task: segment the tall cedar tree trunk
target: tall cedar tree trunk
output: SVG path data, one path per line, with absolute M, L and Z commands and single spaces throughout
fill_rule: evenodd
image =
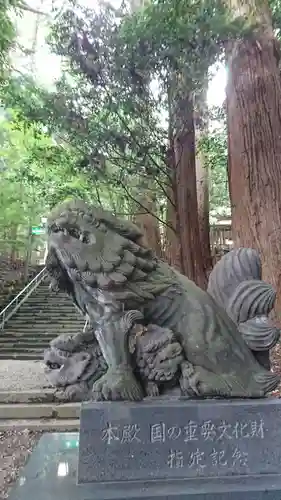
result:
M 203 258 L 206 275 L 211 269 L 212 265 L 212 261 L 210 243 L 209 207 L 209 176 L 208 165 L 202 151 L 196 148 L 196 174 L 197 194 L 198 212 L 199 232 Z M 204 133 L 206 133 L 208 128 L 207 115 L 207 85 L 204 85 L 202 90 L 195 100 L 195 117 L 195 132 L 196 142 L 197 146 Z
M 206 277 L 201 246 L 199 231 L 197 198 L 196 187 L 195 150 L 195 137 L 193 109 L 192 99 L 188 96 L 183 96 L 181 91 L 174 100 L 174 122 L 175 126 L 174 135 L 175 173 L 176 187 L 176 201 L 178 220 L 178 232 L 180 239 L 181 256 L 183 273 L 196 283 L 199 287 L 206 289 Z
M 165 234 L 165 258 L 169 265 L 175 267 L 178 271 L 183 272 L 182 257 L 177 208 L 176 177 L 176 170 L 174 146 L 172 108 L 171 87 L 168 91 L 168 100 L 169 122 L 168 136 L 169 140 L 169 147 L 167 152 L 166 163 L 169 172 L 170 184 L 170 188 L 168 189 L 167 196 L 166 222 L 167 224 Z
M 148 189 L 147 190 L 147 195 L 142 194 L 139 198 L 139 202 L 140 202 L 142 206 L 139 205 L 136 212 L 135 219 L 136 224 L 140 227 L 143 233 L 144 237 L 144 243 L 155 251 L 155 253 L 160 259 L 162 256 L 162 249 L 161 238 L 158 220 L 152 215 L 157 212 L 156 207 L 156 202 Z M 145 208 L 149 211 L 146 214 L 144 208 Z
M 181 247 L 178 228 L 178 218 L 176 210 L 175 190 L 171 187 L 168 193 L 169 197 L 169 200 L 167 200 L 166 223 L 167 223 L 166 229 L 165 246 L 165 259 L 167 263 L 175 268 L 180 272 L 183 272 L 182 259 Z
M 256 248 L 260 252 L 263 268 L 263 279 L 271 283 L 277 290 L 276 313 L 280 322 L 281 306 L 281 116 L 281 93 L 280 72 L 278 67 L 279 57 L 279 45 L 274 37 L 270 18 L 266 9 L 262 12 L 257 12 L 254 5 L 248 7 L 261 26 L 260 31 L 248 39 L 231 46 L 228 55 L 229 77 L 227 87 L 228 130 L 229 140 L 229 175 L 232 210 L 232 223 L 235 245 Z M 247 14 L 243 4 L 244 16 Z

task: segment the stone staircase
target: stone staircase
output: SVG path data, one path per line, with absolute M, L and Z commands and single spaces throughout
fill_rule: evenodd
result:
M 12 263 L 8 260 L 0 256 L 0 311 L 4 309 L 15 296 L 23 289 L 25 285 L 24 280 L 24 262 Z M 35 266 L 29 267 L 28 272 L 27 282 L 32 280 L 41 270 L 44 266 Z
M 49 345 L 50 340 L 63 333 L 72 334 L 82 331 L 85 321 L 76 310 L 70 298 L 66 295 L 62 293 L 55 294 L 48 289 L 49 282 L 47 278 L 38 285 L 38 286 L 27 299 L 19 308 L 17 312 L 8 320 L 4 327 L 4 330 L 0 330 L 0 359 L 39 360 L 43 358 L 44 351 Z
M 12 429 L 23 429 L 47 431 L 79 431 L 80 419 L 80 413 L 81 403 L 60 403 L 55 400 L 54 389 L 50 389 L 10 391 L 0 391 L 0 433 Z

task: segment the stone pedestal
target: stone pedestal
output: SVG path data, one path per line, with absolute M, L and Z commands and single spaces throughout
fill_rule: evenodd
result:
M 201 500 L 281 500 L 281 400 L 248 400 L 231 401 L 207 400 L 201 401 L 156 399 L 140 403 L 86 403 L 82 405 L 81 416 L 78 473 L 78 484 L 92 484 L 95 499 L 153 498 L 177 500 L 181 498 Z

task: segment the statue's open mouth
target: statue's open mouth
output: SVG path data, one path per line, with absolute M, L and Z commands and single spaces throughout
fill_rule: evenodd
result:
M 63 235 L 68 238 L 72 238 L 86 244 L 95 243 L 95 239 L 94 235 L 85 230 L 81 230 L 80 228 L 74 226 L 68 227 L 62 226 L 55 224 L 54 224 L 49 228 L 49 232 L 50 236 L 55 234 L 58 235 L 58 234 Z

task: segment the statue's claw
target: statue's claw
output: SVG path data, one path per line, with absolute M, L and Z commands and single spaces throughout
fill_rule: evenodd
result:
M 145 387 L 146 393 L 148 397 L 155 397 L 159 396 L 159 391 L 158 387 L 154 382 L 148 381 Z
M 92 394 L 93 399 L 97 401 L 106 400 L 112 401 L 117 400 L 121 400 L 138 401 L 143 399 L 143 391 L 135 378 L 133 372 L 129 369 L 125 369 L 122 367 L 112 370 L 108 370 L 107 373 L 97 380 L 93 385 Z
M 84 401 L 88 399 L 88 395 L 89 391 L 86 382 L 81 382 L 73 384 L 72 384 L 60 389 L 56 391 L 55 396 L 56 400 L 58 400 L 62 402 L 70 402 L 68 401 L 77 402 Z
M 181 367 L 182 371 L 182 376 L 180 380 L 180 384 L 182 392 L 185 395 L 193 395 L 200 396 L 200 389 L 199 391 L 200 383 L 200 379 L 199 374 L 195 369 L 193 365 L 187 361 L 186 361 L 184 362 L 183 362 Z

